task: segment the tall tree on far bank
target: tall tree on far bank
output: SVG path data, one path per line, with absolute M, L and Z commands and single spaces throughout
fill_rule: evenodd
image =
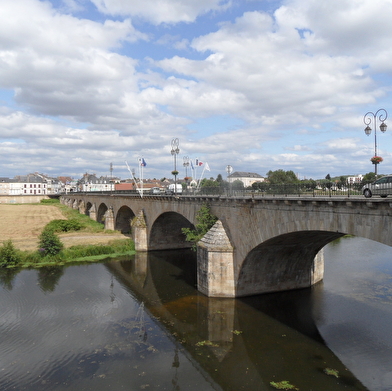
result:
M 360 183 L 365 184 L 371 182 L 372 182 L 377 179 L 377 177 L 375 173 L 374 172 L 370 172 L 366 174 L 365 174 L 362 179 L 362 182 Z
M 267 172 L 267 176 L 269 183 L 274 184 L 298 183 L 300 181 L 292 170 L 286 171 L 285 171 L 281 169 L 275 171 L 271 171 L 271 170 Z

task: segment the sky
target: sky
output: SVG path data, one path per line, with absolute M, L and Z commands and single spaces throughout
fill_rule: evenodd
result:
M 138 170 L 140 157 L 145 159 L 143 178 L 171 177 L 175 164 L 180 177 L 193 175 L 190 168 L 184 167 L 184 157 L 205 163 L 195 173 L 196 177 L 226 177 L 228 164 L 236 171 L 248 171 L 264 176 L 271 170 L 292 170 L 302 179 L 320 179 L 326 176 L 356 175 L 375 171 L 370 159 L 376 153 L 385 160 L 378 166 L 378 174 L 392 174 L 392 121 L 384 134 L 379 130 L 382 108 L 392 117 L 391 97 L 392 93 L 392 0 L 128 0 L 0 0 L 0 177 L 11 177 L 37 172 L 52 176 L 69 176 L 78 179 L 85 173 L 130 178 L 129 168 Z M 365 134 L 364 115 L 370 111 L 371 136 Z M 171 142 L 178 138 L 179 153 L 172 156 Z M 211 171 L 202 170 L 207 162 Z

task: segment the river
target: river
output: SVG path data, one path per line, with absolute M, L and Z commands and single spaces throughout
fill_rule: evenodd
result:
M 329 244 L 325 249 L 325 280 L 309 289 L 237 299 L 221 299 L 207 298 L 195 290 L 195 255 L 189 251 L 168 251 L 138 255 L 134 258 L 95 264 L 21 271 L 15 275 L 5 274 L 1 275 L 0 302 L 0 372 L 0 391 L 87 390 L 201 390 L 205 391 L 274 390 L 273 384 L 286 381 L 300 390 L 360 390 L 381 391 L 392 390 L 392 342 L 390 326 L 392 321 L 392 248 L 365 239 L 347 237 Z

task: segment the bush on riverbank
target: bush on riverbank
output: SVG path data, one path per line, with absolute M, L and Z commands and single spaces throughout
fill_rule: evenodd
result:
M 79 220 L 75 218 L 72 218 L 68 220 L 64 220 L 58 219 L 50 221 L 45 227 L 46 230 L 51 230 L 54 232 L 63 232 L 78 231 L 85 227 L 84 226 Z
M 11 240 L 9 240 L 4 242 L 2 247 L 0 247 L 0 267 L 6 267 L 10 266 L 12 267 L 17 265 L 22 261 L 23 257 L 23 253 L 19 250 L 15 248 Z
M 15 248 L 10 240 L 4 243 L 0 250 L 0 268 L 4 269 L 17 268 L 40 267 L 44 266 L 69 264 L 81 262 L 93 262 L 103 260 L 109 258 L 115 258 L 124 255 L 132 255 L 136 252 L 133 241 L 129 239 L 122 239 L 120 240 L 114 240 L 105 245 L 79 245 L 64 249 L 55 254 L 49 253 L 44 253 L 40 250 L 36 251 L 21 251 Z
M 123 239 L 119 240 L 114 240 L 105 245 L 79 245 L 64 249 L 55 255 L 48 254 L 43 256 L 37 252 L 31 252 L 24 261 L 18 266 L 25 267 L 39 267 L 53 265 L 60 265 L 77 263 L 82 262 L 95 262 L 110 258 L 115 258 L 121 255 L 132 255 L 135 253 L 133 240 L 128 239 Z
M 58 254 L 64 247 L 64 246 L 60 239 L 54 232 L 53 228 L 49 226 L 50 222 L 44 229 L 40 235 L 38 249 L 39 253 L 43 256 L 49 255 L 53 256 Z

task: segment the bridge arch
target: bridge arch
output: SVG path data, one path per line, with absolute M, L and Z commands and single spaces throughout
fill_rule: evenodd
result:
M 124 205 L 122 206 L 121 206 L 117 212 L 115 222 L 115 230 L 117 230 L 124 234 L 127 234 L 131 232 L 131 221 L 135 216 L 135 214 L 130 207 Z
M 104 223 L 104 218 L 105 214 L 108 209 L 108 207 L 105 203 L 101 203 L 98 209 L 97 214 L 97 222 L 105 224 Z
M 236 293 L 237 296 L 245 296 L 278 291 L 309 287 L 322 278 L 323 273 L 323 259 L 318 259 L 317 255 L 324 246 L 330 242 L 344 235 L 344 232 L 314 231 L 300 231 L 283 234 L 272 238 L 258 245 L 249 252 L 242 264 L 237 282 Z M 316 262 L 322 262 L 318 266 Z
M 148 248 L 151 250 L 160 250 L 191 248 L 191 243 L 186 241 L 186 237 L 182 232 L 182 228 L 194 228 L 194 225 L 189 220 L 179 213 L 170 211 L 162 213 L 158 216 L 152 225 L 149 236 Z
M 85 214 L 88 216 L 90 216 L 90 212 L 93 206 L 93 204 L 91 202 L 87 202 L 86 205 Z

